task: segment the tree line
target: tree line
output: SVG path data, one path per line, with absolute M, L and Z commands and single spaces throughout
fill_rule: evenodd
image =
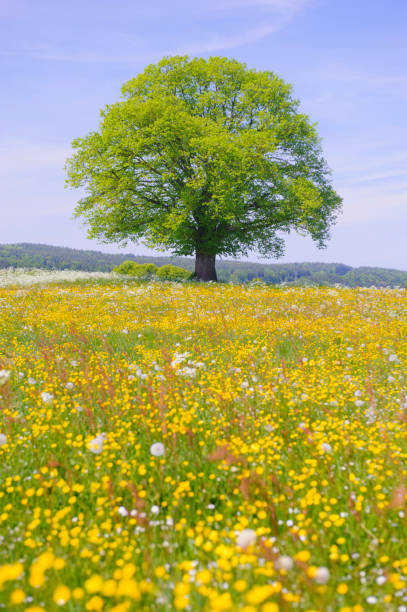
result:
M 219 281 L 243 283 L 258 279 L 269 284 L 331 285 L 338 284 L 351 287 L 364 286 L 405 286 L 407 282 L 407 271 L 370 267 L 360 267 L 356 268 L 340 263 L 292 263 L 268 264 L 227 260 L 220 260 L 217 265 Z M 109 254 L 91 250 L 83 250 L 39 244 L 22 243 L 0 245 L 0 268 L 18 267 L 63 270 L 61 269 L 110 272 L 123 262 L 131 260 L 140 263 L 152 263 L 160 267 L 170 264 L 179 266 L 190 271 L 194 271 L 194 259 L 185 257 L 137 256 L 129 253 L 119 254 Z

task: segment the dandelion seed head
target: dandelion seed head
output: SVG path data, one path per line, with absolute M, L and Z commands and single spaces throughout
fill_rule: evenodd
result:
M 327 567 L 319 567 L 315 570 L 314 577 L 314 581 L 318 584 L 322 585 L 329 581 L 330 577 L 330 573 Z
M 256 532 L 252 529 L 247 528 L 241 531 L 237 534 L 236 543 L 241 548 L 246 548 L 255 544 L 257 540 L 257 536 Z
M 164 455 L 165 453 L 165 449 L 164 445 L 160 442 L 154 442 L 150 447 L 150 454 L 156 457 L 160 457 Z

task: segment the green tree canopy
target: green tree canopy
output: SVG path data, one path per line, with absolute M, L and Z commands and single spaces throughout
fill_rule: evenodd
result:
M 216 255 L 237 256 L 254 249 L 264 256 L 279 257 L 285 246 L 281 234 L 296 230 L 311 237 L 320 247 L 324 246 L 342 202 L 330 184 L 329 173 L 314 126 L 298 109 L 299 103 L 291 97 L 291 87 L 271 72 L 249 69 L 237 61 L 219 57 L 192 59 L 175 55 L 149 67 L 122 87 L 122 100 L 102 110 L 99 130 L 74 141 L 75 154 L 67 161 L 68 185 L 75 187 L 84 187 L 86 195 L 78 202 L 75 215 L 84 217 L 89 226 L 89 235 L 105 242 L 142 242 L 148 246 L 166 249 L 178 255 L 196 255 L 195 276 L 204 280 L 216 280 L 215 259 Z

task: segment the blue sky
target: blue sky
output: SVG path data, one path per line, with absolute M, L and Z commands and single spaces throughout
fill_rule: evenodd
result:
M 319 251 L 311 240 L 289 235 L 284 261 L 339 261 L 352 265 L 369 265 L 407 269 L 407 71 L 407 39 L 405 35 L 407 4 L 404 0 L 211 0 L 196 2 L 187 0 L 34 0 L 0 0 L 1 111 L 0 116 L 0 243 L 35 242 L 119 252 L 114 245 L 101 245 L 86 238 L 86 229 L 71 217 L 79 193 L 64 188 L 64 160 L 69 154 L 72 139 L 98 127 L 100 108 L 119 99 L 121 84 L 161 57 L 180 53 L 199 56 L 222 55 L 246 62 L 249 67 L 271 70 L 294 85 L 294 95 L 301 100 L 301 110 L 317 123 L 325 157 L 333 172 L 333 184 L 344 200 L 344 210 L 327 249 Z M 130 245 L 124 251 L 145 254 L 150 252 L 142 246 Z

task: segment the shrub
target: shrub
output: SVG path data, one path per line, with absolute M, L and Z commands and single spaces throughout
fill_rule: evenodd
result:
M 139 278 L 150 278 L 156 274 L 157 268 L 155 264 L 151 263 L 143 264 L 139 264 L 130 260 L 128 260 L 123 262 L 113 270 L 115 273 L 122 274 Z
M 156 275 L 158 268 L 155 264 L 151 263 L 148 263 L 144 264 L 140 264 L 139 266 L 139 270 L 141 275 L 149 278 Z
M 169 264 L 158 268 L 157 273 L 157 277 L 162 280 L 177 281 L 183 281 L 191 278 L 192 274 L 191 272 L 183 268 Z
M 137 269 L 139 268 L 139 264 L 133 261 L 128 260 L 123 262 L 118 266 L 113 269 L 113 272 L 120 274 L 130 275 L 137 274 Z

